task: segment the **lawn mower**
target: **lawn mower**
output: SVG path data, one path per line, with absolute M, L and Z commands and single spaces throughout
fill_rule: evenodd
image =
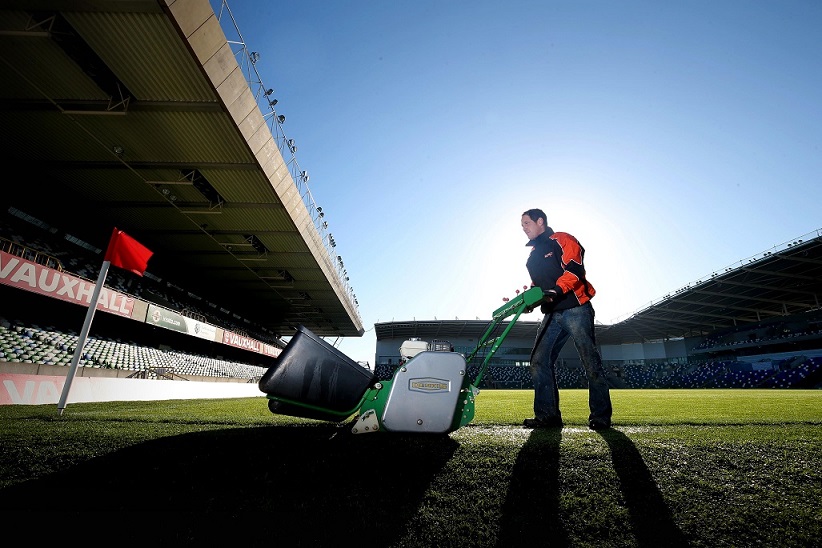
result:
M 266 394 L 271 413 L 326 421 L 341 422 L 355 416 L 350 431 L 355 434 L 386 432 L 441 434 L 450 433 L 471 422 L 475 412 L 475 399 L 491 358 L 500 346 L 521 314 L 536 307 L 543 299 L 543 290 L 537 286 L 525 290 L 493 312 L 492 319 L 474 350 L 466 356 L 455 351 L 449 342 L 408 339 L 400 347 L 401 359 L 389 380 L 378 380 L 376 373 L 353 361 L 333 346 L 303 326 L 299 327 L 276 361 L 259 380 L 259 389 Z M 482 361 L 475 376 L 469 378 L 469 364 L 476 359 Z M 501 330 L 503 320 L 512 316 L 510 322 Z

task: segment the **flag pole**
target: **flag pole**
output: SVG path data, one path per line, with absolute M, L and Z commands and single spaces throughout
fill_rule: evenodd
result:
M 71 363 L 69 371 L 66 378 L 58 405 L 58 415 L 62 416 L 73 379 L 75 375 L 90 328 L 98 303 L 101 291 L 105 281 L 109 267 L 110 261 L 105 260 L 103 264 L 96 283 L 82 329 L 78 339 Z

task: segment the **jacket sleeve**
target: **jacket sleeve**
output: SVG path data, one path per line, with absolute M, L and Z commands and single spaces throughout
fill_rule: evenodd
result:
M 595 289 L 587 282 L 584 265 L 584 249 L 573 235 L 565 233 L 556 233 L 551 237 L 556 240 L 562 250 L 561 261 L 563 273 L 557 280 L 555 290 L 561 295 L 568 293 L 574 293 L 581 305 L 595 295 Z

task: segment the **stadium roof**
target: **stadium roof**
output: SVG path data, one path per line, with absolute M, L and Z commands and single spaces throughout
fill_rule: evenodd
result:
M 625 319 L 597 331 L 598 341 L 603 344 L 615 344 L 667 340 L 708 334 L 717 331 L 764 322 L 777 318 L 819 310 L 822 303 L 822 229 L 821 229 L 741 261 L 676 290 Z
M 293 144 L 282 133 L 284 117 L 273 109 L 275 101 L 254 68 L 255 54 L 247 50 L 227 10 L 217 16 L 208 1 L 116 0 L 9 0 L 0 8 L 0 154 L 7 174 L 0 202 L 105 249 L 114 225 L 128 233 L 154 252 L 148 271 L 286 337 L 301 323 L 320 336 L 359 336 L 364 332 L 357 302 L 341 257 L 307 186 L 308 177 L 295 160 Z M 227 29 L 234 29 L 238 38 L 227 39 Z
M 822 229 L 746 259 L 685 286 L 614 324 L 597 326 L 597 343 L 610 345 L 670 340 L 706 335 L 714 332 L 819 310 L 822 299 Z M 490 321 L 414 321 L 379 323 L 374 326 L 377 340 L 418 337 L 425 339 L 438 338 L 477 337 L 483 333 Z M 511 334 L 520 337 L 535 334 L 537 322 L 519 320 Z

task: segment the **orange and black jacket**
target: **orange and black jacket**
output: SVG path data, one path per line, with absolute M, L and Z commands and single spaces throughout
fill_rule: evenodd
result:
M 533 247 L 526 264 L 533 286 L 539 286 L 545 291 L 553 289 L 557 292 L 558 297 L 553 304 L 543 303 L 540 308 L 543 313 L 572 308 L 588 302 L 595 294 L 595 288 L 586 280 L 584 264 L 584 249 L 575 237 L 567 233 L 553 231 L 549 226 L 544 232 L 525 245 Z

